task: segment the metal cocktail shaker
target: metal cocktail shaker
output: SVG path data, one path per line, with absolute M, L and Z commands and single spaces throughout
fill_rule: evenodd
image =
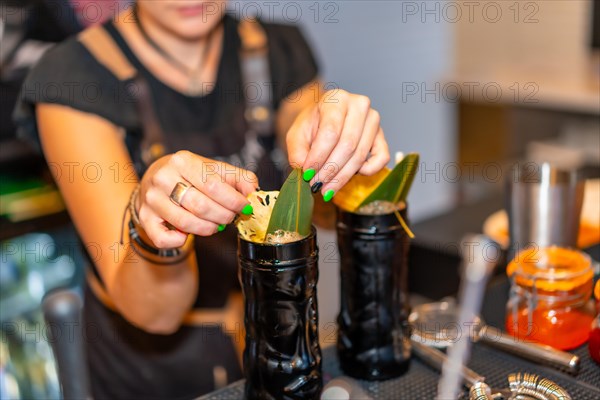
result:
M 576 248 L 585 183 L 575 171 L 565 171 L 559 170 L 546 163 L 540 165 L 530 162 L 514 166 L 507 182 L 507 209 L 509 218 L 510 248 L 513 255 L 527 247 L 533 245 L 540 248 L 555 245 L 566 247 Z

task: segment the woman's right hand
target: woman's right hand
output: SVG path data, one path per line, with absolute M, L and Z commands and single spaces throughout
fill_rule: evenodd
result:
M 141 179 L 141 186 L 136 207 L 142 227 L 148 237 L 158 249 L 181 247 L 185 243 L 188 234 L 203 236 L 209 236 L 217 232 L 219 225 L 231 223 L 235 217 L 248 204 L 247 195 L 258 188 L 258 180 L 255 174 L 250 171 L 238 168 L 226 163 L 206 158 L 187 151 L 181 151 L 162 157 L 151 165 Z M 169 198 L 178 181 L 190 187 L 183 196 L 180 207 Z M 169 229 L 168 224 L 172 225 L 176 230 Z

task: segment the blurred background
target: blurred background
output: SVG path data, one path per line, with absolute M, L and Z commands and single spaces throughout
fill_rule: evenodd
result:
M 502 188 L 508 167 L 515 162 L 550 161 L 563 168 L 599 171 L 600 159 L 600 3 L 589 0 L 511 1 L 238 1 L 230 3 L 231 12 L 239 18 L 258 14 L 263 20 L 300 24 L 318 59 L 323 79 L 330 88 L 338 87 L 369 96 L 382 117 L 382 124 L 392 151 L 421 153 L 421 166 L 409 198 L 410 219 L 418 235 L 411 250 L 411 263 L 417 257 L 432 257 L 427 251 L 459 238 L 431 231 L 441 224 L 440 217 L 493 198 L 492 212 L 502 207 Z M 16 139 L 10 116 L 23 77 L 48 47 L 88 25 L 110 17 L 128 1 L 1 1 L 0 54 L 1 58 L 0 193 L 0 260 L 0 319 L 2 326 L 0 348 L 0 398 L 59 398 L 59 392 L 39 306 L 44 294 L 57 287 L 81 288 L 83 267 L 78 241 L 45 164 L 27 144 Z M 337 254 L 334 231 L 319 232 L 321 252 L 319 294 L 322 341 L 331 343 L 333 324 L 339 308 Z M 422 280 L 422 271 L 411 271 L 411 290 L 433 299 L 453 292 L 457 283 L 456 270 L 437 276 L 444 288 L 429 291 L 434 284 Z M 440 258 L 432 258 L 430 264 L 443 263 Z

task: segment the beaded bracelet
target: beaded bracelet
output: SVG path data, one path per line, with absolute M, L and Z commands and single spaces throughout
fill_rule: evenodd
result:
M 129 202 L 128 204 L 128 208 L 131 218 L 131 219 L 135 224 L 137 226 L 141 226 L 138 213 L 136 209 L 135 204 L 137 200 L 141 186 L 140 184 L 137 184 L 130 196 Z

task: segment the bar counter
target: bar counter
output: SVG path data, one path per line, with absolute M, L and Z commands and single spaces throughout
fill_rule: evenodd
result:
M 410 266 L 410 278 L 411 292 L 417 293 L 421 302 L 423 298 L 435 301 L 444 296 L 454 294 L 458 290 L 460 257 L 450 244 L 459 242 L 462 235 L 468 232 L 480 232 L 484 218 L 503 207 L 500 195 L 477 203 L 456 208 L 449 212 L 414 225 L 415 239 L 411 245 Z M 542 366 L 476 342 L 472 347 L 472 352 L 468 367 L 486 378 L 485 382 L 493 388 L 508 388 L 507 378 L 510 373 L 523 372 L 534 373 L 551 380 L 565 388 L 574 400 L 600 400 L 600 366 L 591 359 L 586 344 L 570 352 L 581 358 L 581 371 L 576 375 L 570 375 L 549 367 Z M 354 380 L 372 399 L 391 399 L 430 400 L 435 398 L 440 373 L 413 356 L 409 370 L 406 374 L 398 378 L 377 382 Z M 503 329 L 506 302 L 508 298 L 509 282 L 501 267 L 489 282 L 481 314 L 484 321 L 489 325 Z M 322 348 L 324 386 L 332 379 L 343 375 L 338 363 L 335 344 L 328 344 Z M 242 380 L 199 398 L 203 400 L 223 400 L 244 399 L 244 381 Z M 600 255 L 600 246 L 584 250 L 596 260 Z M 430 285 L 423 274 L 438 277 L 436 285 Z

